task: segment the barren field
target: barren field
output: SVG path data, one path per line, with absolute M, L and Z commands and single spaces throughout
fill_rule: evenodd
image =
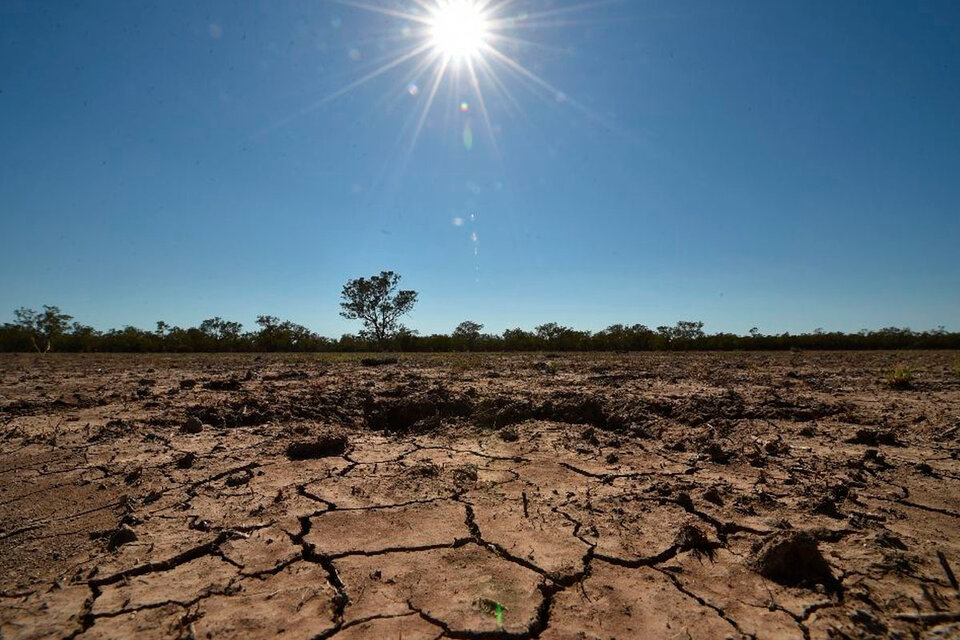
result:
M 404 638 L 703 638 L 960 637 L 960 601 L 954 572 L 960 571 L 960 381 L 956 353 L 681 354 L 400 356 L 399 363 L 362 363 L 359 356 L 160 355 L 0 356 L 0 638 Z M 911 367 L 914 379 L 895 388 L 884 377 L 896 364 Z

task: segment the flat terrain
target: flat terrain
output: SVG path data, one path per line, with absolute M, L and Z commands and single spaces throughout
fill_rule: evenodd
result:
M 0 355 L 0 638 L 17 638 L 507 638 L 703 638 L 960 637 L 960 598 L 953 573 L 960 572 L 960 382 L 957 353 L 876 353 L 477 355 L 400 356 L 400 363 L 362 364 L 359 357 L 244 355 Z M 914 380 L 895 389 L 884 377 L 897 364 L 912 368 Z

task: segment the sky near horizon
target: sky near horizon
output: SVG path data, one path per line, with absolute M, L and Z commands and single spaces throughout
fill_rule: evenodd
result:
M 54 304 L 93 327 L 195 325 L 214 315 L 252 325 L 257 314 L 280 315 L 331 337 L 360 327 L 338 316 L 340 288 L 347 279 L 394 269 L 421 299 L 406 324 L 422 333 L 447 332 L 468 318 L 495 332 L 552 321 L 594 331 L 615 323 L 658 325 L 702 319 L 708 332 L 847 330 L 896 326 L 960 328 L 960 2 L 619 1 L 516 0 L 487 14 L 486 50 L 443 65 L 417 2 L 156 2 L 0 0 L 0 322 L 12 319 L 13 308 Z

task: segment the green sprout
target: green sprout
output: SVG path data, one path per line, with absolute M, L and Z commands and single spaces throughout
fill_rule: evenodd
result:
M 495 616 L 499 628 L 503 628 L 503 615 L 506 608 L 501 603 L 485 598 L 477 598 L 474 604 L 483 612 L 491 614 Z

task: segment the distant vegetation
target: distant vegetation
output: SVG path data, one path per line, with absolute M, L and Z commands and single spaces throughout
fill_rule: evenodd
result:
M 324 337 L 303 326 L 267 314 L 256 317 L 257 330 L 244 332 L 241 323 L 216 317 L 202 321 L 198 327 L 180 328 L 158 320 L 154 332 L 130 326 L 103 332 L 81 324 L 55 306 L 44 306 L 42 312 L 22 307 L 14 311 L 14 322 L 0 325 L 0 352 L 269 352 L 350 352 L 391 350 L 417 352 L 494 351 L 646 351 L 685 350 L 777 350 L 800 349 L 835 350 L 879 349 L 960 349 L 960 332 L 948 332 L 942 327 L 932 331 L 915 332 L 905 328 L 890 328 L 849 334 L 819 330 L 806 334 L 764 335 L 755 327 L 746 336 L 728 333 L 705 334 L 703 322 L 683 321 L 653 329 L 641 324 L 628 325 L 616 324 L 598 332 L 581 331 L 552 322 L 536 326 L 532 332 L 521 328 L 509 329 L 500 334 L 483 333 L 484 325 L 470 320 L 462 321 L 451 333 L 422 336 L 400 323 L 400 318 L 411 311 L 419 296 L 415 290 L 398 290 L 401 275 L 383 270 L 372 277 L 351 279 L 341 288 L 341 317 L 362 321 L 363 327 L 358 334 L 343 334 L 338 340 Z M 960 376 L 960 358 L 954 366 Z M 889 384 L 901 384 L 889 377 Z
M 519 328 L 509 329 L 500 334 L 483 333 L 483 325 L 472 321 L 461 322 L 450 334 L 419 335 L 395 322 L 379 334 L 367 328 L 358 335 L 346 334 L 337 339 L 324 337 L 303 326 L 268 315 L 257 316 L 255 331 L 243 331 L 242 324 L 217 317 L 205 320 L 198 327 L 182 328 L 158 321 L 153 331 L 132 327 L 103 331 L 81 324 L 55 306 L 45 306 L 41 312 L 22 308 L 14 312 L 15 321 L 0 325 L 0 352 L 276 352 L 365 351 L 388 350 L 424 352 L 464 351 L 590 351 L 715 350 L 776 350 L 799 349 L 824 350 L 883 349 L 960 349 L 960 332 L 948 332 L 942 328 L 918 333 L 904 328 L 889 328 L 850 334 L 818 331 L 802 334 L 765 335 L 755 329 L 745 336 L 728 333 L 705 334 L 702 322 L 682 321 L 673 326 L 650 328 L 641 324 L 628 325 L 616 324 L 598 332 L 580 331 L 551 322 L 537 326 L 532 332 Z

